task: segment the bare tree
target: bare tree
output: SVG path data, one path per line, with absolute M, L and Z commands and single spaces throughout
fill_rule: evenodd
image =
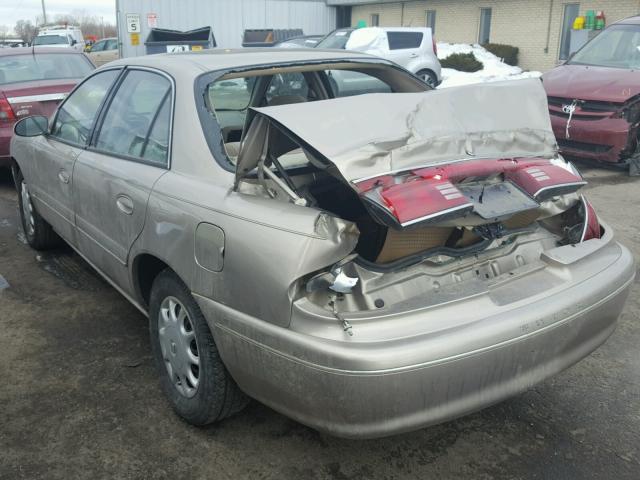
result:
M 36 27 L 32 24 L 30 20 L 18 20 L 15 25 L 14 30 L 17 36 L 21 38 L 23 42 L 31 43 L 33 39 L 36 35 L 37 31 Z
M 110 23 L 104 23 L 102 18 L 94 16 L 88 15 L 85 10 L 74 10 L 72 14 L 62 15 L 57 15 L 55 20 L 57 24 L 75 25 L 80 27 L 84 35 L 93 35 L 99 38 L 116 36 L 116 26 Z

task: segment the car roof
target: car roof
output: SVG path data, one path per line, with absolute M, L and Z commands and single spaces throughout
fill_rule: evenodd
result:
M 121 65 L 131 65 L 155 68 L 169 72 L 176 71 L 194 70 L 205 72 L 263 65 L 295 63 L 310 61 L 320 61 L 363 60 L 381 62 L 385 61 L 364 53 L 339 50 L 301 48 L 282 49 L 245 48 L 241 49 L 211 49 L 193 52 L 171 53 L 151 55 L 121 59 L 108 63 L 109 67 Z
M 640 16 L 633 16 L 616 22 L 616 24 L 623 24 L 640 25 Z
M 36 55 L 51 54 L 76 54 L 80 55 L 84 54 L 80 51 L 69 48 L 59 47 L 39 47 L 21 47 L 0 49 L 0 56 L 13 55 L 36 54 Z

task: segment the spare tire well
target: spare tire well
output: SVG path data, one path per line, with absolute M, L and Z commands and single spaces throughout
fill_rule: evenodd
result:
M 159 273 L 168 268 L 170 268 L 165 262 L 150 254 L 141 254 L 135 258 L 133 268 L 134 284 L 140 298 L 143 302 L 143 305 L 148 308 L 152 286 L 155 279 Z

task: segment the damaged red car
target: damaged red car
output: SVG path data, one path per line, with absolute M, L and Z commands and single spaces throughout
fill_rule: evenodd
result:
M 566 156 L 575 157 L 628 168 L 631 175 L 640 175 L 640 70 L 640 15 L 613 24 L 574 54 L 566 63 L 555 68 L 543 76 L 543 83 L 548 96 L 549 109 L 553 130 L 562 153 Z

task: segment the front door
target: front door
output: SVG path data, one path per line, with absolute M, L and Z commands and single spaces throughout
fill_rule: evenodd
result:
M 34 144 L 33 157 L 34 161 L 29 163 L 25 178 L 29 179 L 29 189 L 36 202 L 36 206 L 57 232 L 69 243 L 75 244 L 75 236 L 72 187 L 73 183 L 73 170 L 76 159 L 86 146 L 92 129 L 95 117 L 109 89 L 119 72 L 114 70 L 100 73 L 88 79 L 74 91 L 60 107 L 53 123 L 50 134 L 39 137 Z
M 167 170 L 169 163 L 170 129 L 172 102 L 172 86 L 167 77 L 150 71 L 132 69 L 127 72 L 106 110 L 89 148 L 78 157 L 74 169 L 74 185 L 73 189 L 78 246 L 80 251 L 105 274 L 120 287 L 129 292 L 128 255 L 131 247 L 143 228 L 146 216 L 147 203 L 154 184 Z

